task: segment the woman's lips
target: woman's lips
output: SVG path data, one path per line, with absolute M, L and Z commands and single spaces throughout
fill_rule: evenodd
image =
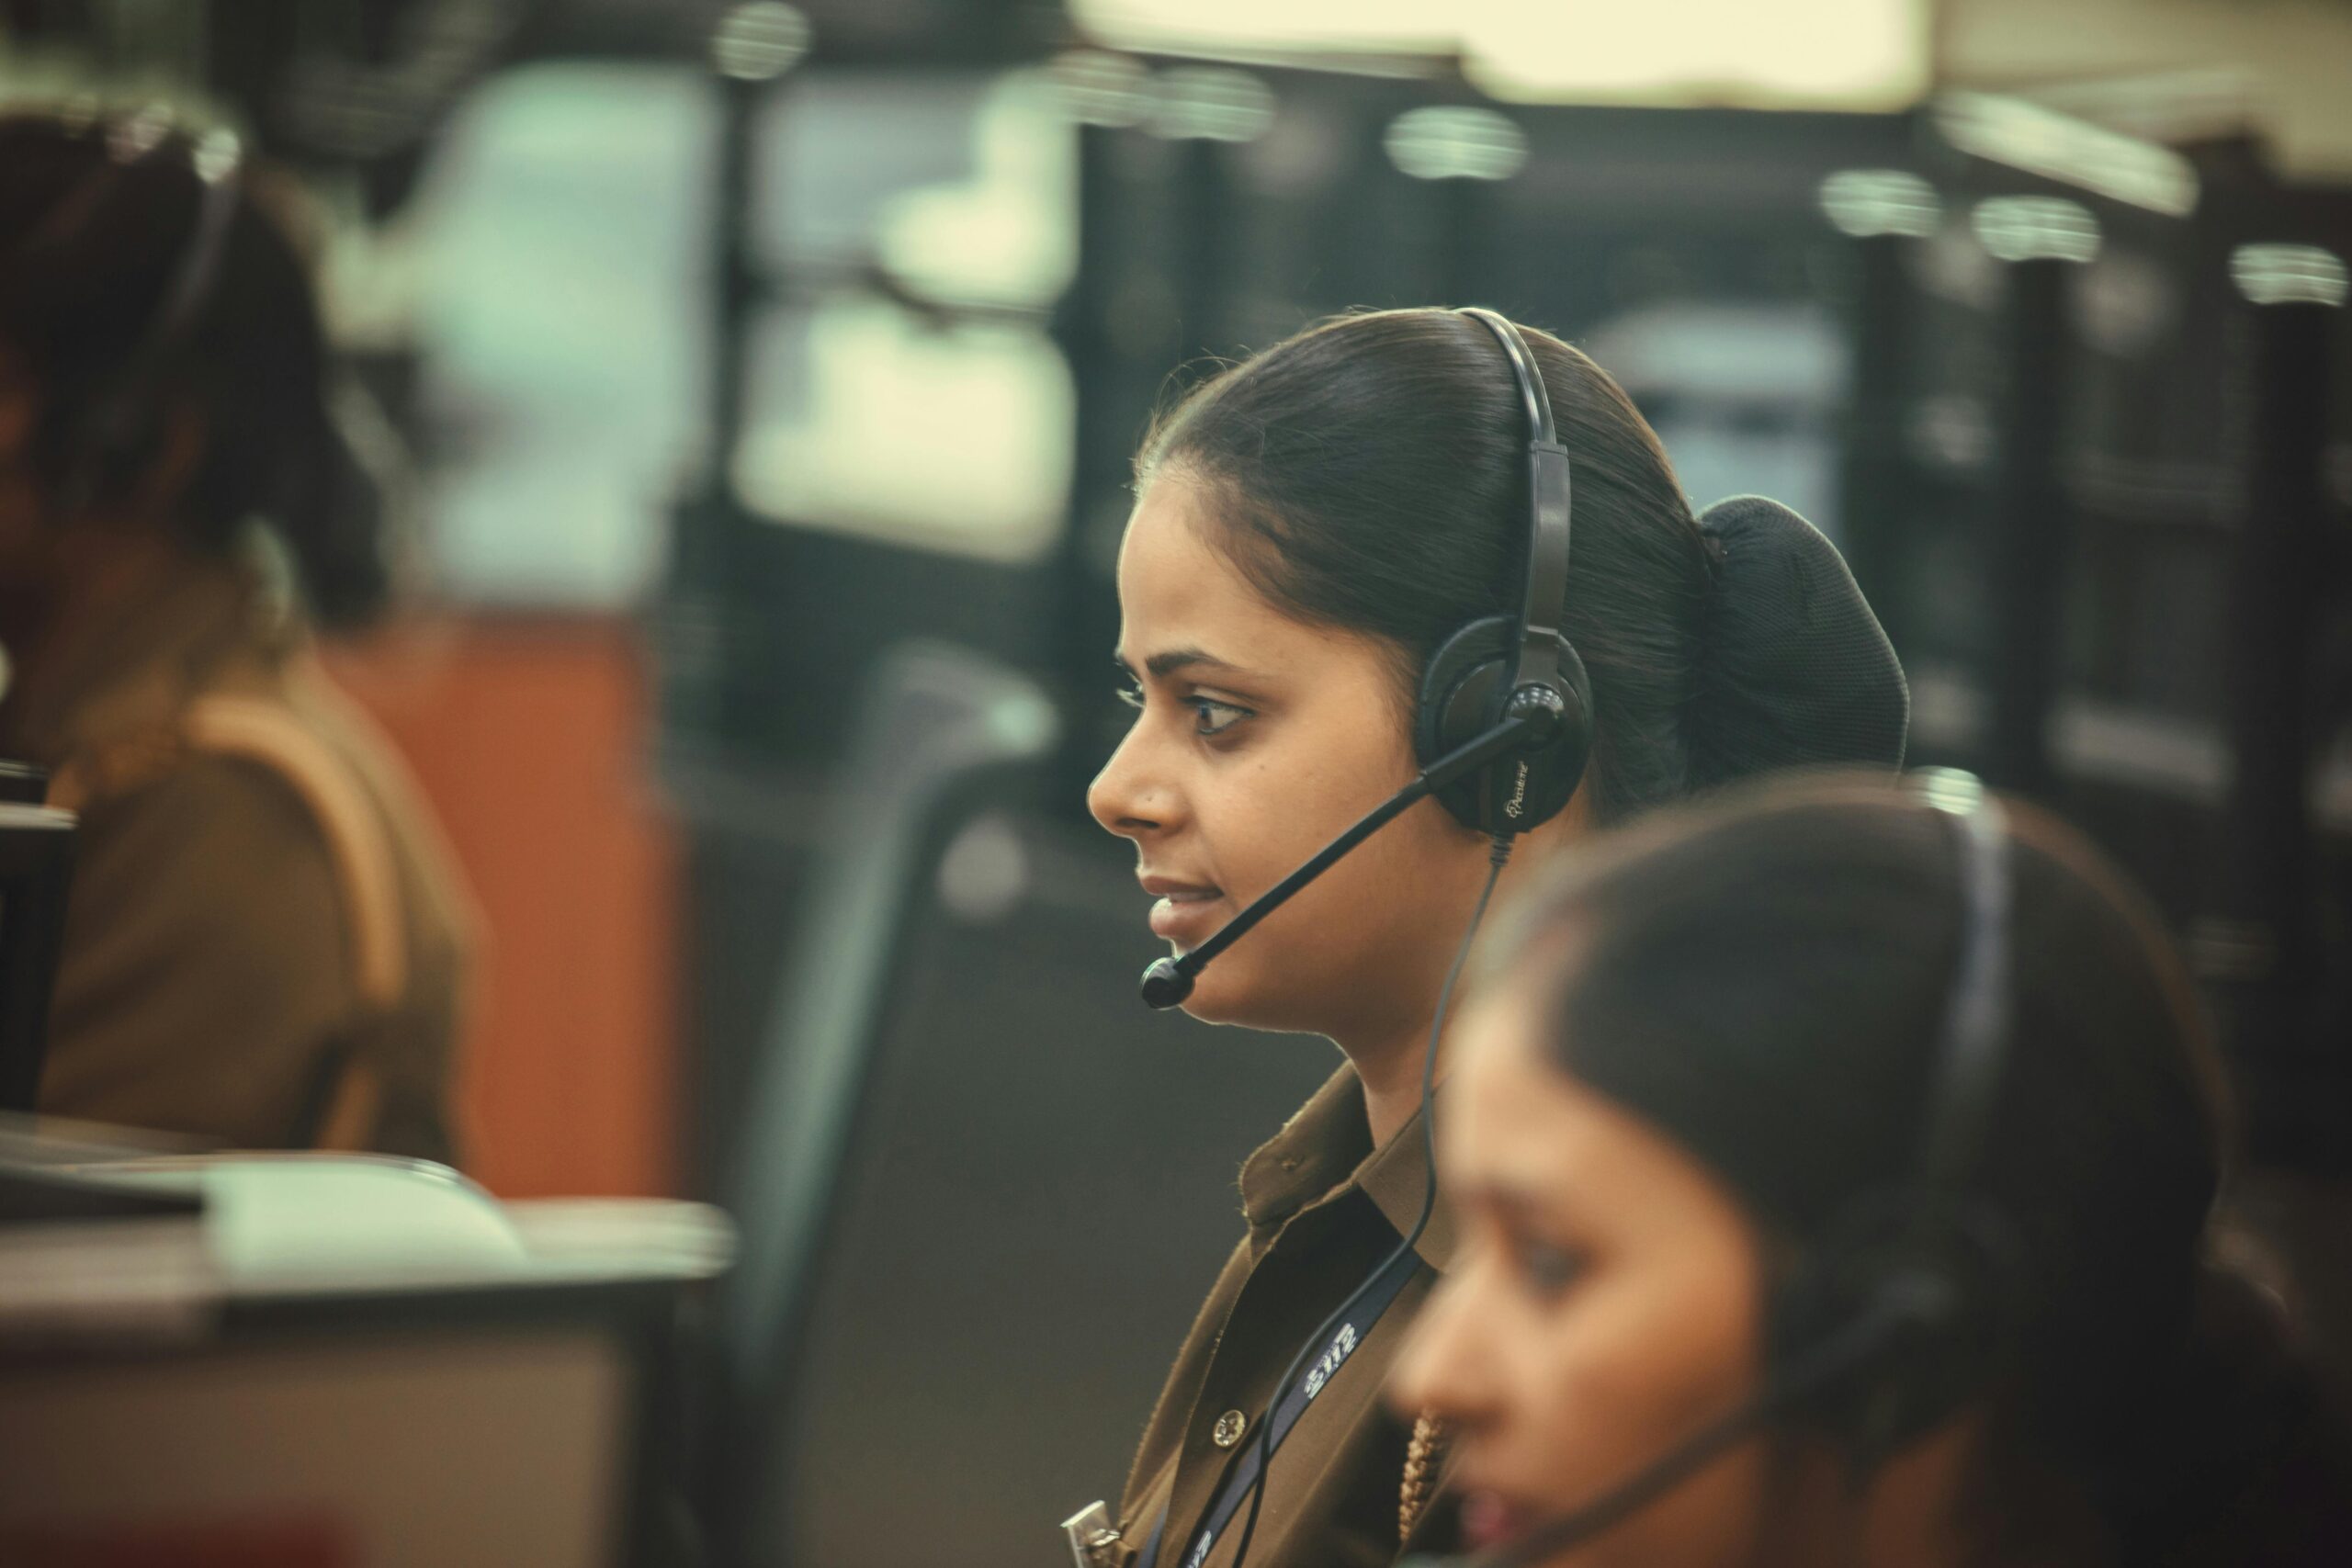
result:
M 1533 1521 L 1528 1510 L 1491 1492 L 1473 1490 L 1464 1496 L 1460 1511 L 1460 1526 L 1464 1548 L 1472 1551 L 1481 1551 L 1523 1534 Z
M 1149 913 L 1149 927 L 1156 937 L 1188 946 L 1205 939 L 1214 926 L 1213 911 L 1223 899 L 1222 890 L 1212 887 L 1158 886 L 1147 883 L 1145 890 L 1159 894 Z

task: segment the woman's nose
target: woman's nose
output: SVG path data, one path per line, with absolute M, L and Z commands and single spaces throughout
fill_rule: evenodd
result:
M 1165 784 L 1155 779 L 1150 747 L 1139 721 L 1122 739 L 1087 790 L 1087 802 L 1091 814 L 1106 831 L 1136 840 L 1166 827 L 1173 812 L 1173 795 Z
M 1494 1387 L 1479 1322 L 1476 1281 L 1466 1277 L 1442 1280 L 1419 1315 L 1390 1374 L 1387 1395 L 1391 1406 L 1408 1423 L 1425 1411 L 1465 1429 L 1492 1416 Z

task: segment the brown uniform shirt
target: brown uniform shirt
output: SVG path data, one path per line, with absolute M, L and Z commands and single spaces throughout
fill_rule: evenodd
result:
M 192 570 L 81 640 L 78 655 L 34 691 L 9 695 L 8 749 L 54 770 L 51 801 L 82 816 L 40 1104 L 50 1114 L 198 1135 L 243 1147 L 307 1146 L 322 1140 L 445 1160 L 454 1154 L 447 1103 L 469 945 L 469 908 L 434 825 L 390 749 L 315 669 L 300 629 L 271 611 L 254 579 L 239 568 Z
M 1117 1511 L 1124 1557 L 1132 1563 L 1165 1511 L 1157 1568 L 1181 1568 L 1228 1468 L 1253 1440 L 1279 1379 L 1308 1336 L 1391 1253 L 1420 1213 L 1428 1170 L 1419 1117 L 1376 1151 L 1372 1145 L 1360 1080 L 1344 1066 L 1244 1166 L 1239 1181 L 1247 1232 L 1224 1268 L 1184 1342 L 1147 1428 Z M 1453 1249 L 1452 1225 L 1442 1201 L 1415 1248 L 1427 1268 L 1416 1275 L 1312 1400 L 1273 1458 L 1248 1562 L 1255 1568 L 1335 1568 L 1391 1562 L 1399 1551 L 1399 1500 L 1410 1429 L 1381 1403 L 1382 1387 L 1408 1327 Z M 1247 1508 L 1220 1535 L 1208 1564 L 1231 1563 Z

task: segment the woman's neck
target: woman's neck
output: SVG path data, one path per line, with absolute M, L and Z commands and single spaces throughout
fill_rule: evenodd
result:
M 167 539 L 127 532 L 118 536 L 76 542 L 71 570 L 58 574 L 43 600 L 9 627 L 11 679 L 0 706 L 0 727 L 9 745 L 45 762 L 58 760 L 45 752 L 64 740 L 75 709 L 97 689 L 190 636 L 209 636 L 214 624 L 245 617 L 249 585 L 241 570 L 230 563 L 194 556 Z
M 1420 1110 L 1426 1052 L 1439 1048 L 1441 1055 L 1428 1080 L 1433 1085 L 1445 1070 L 1442 1049 L 1431 1043 L 1432 1024 L 1443 981 L 1460 957 L 1451 942 L 1419 974 L 1421 1000 L 1396 1006 L 1377 1020 L 1359 1020 L 1361 1026 L 1334 1036 L 1362 1079 L 1374 1145 L 1382 1146 Z M 1519 839 L 1509 863 L 1495 876 L 1492 900 L 1502 902 L 1542 864 L 1587 830 L 1589 806 L 1580 793 L 1562 813 Z M 1455 892 L 1448 918 L 1433 922 L 1436 930 L 1456 929 L 1468 922 L 1476 895 L 1487 874 L 1487 852 L 1482 843 Z M 1401 1013 L 1408 1019 L 1400 1029 L 1392 1021 Z
M 1424 1052 L 1430 1047 L 1428 1021 L 1421 1021 L 1409 1031 L 1386 1036 L 1378 1042 L 1341 1042 L 1341 1048 L 1362 1081 L 1372 1139 L 1375 1148 L 1385 1145 L 1420 1110 L 1424 1077 Z

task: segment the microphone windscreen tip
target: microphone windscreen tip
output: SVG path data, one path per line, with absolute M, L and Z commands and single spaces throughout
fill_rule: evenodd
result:
M 1163 956 L 1148 964 L 1143 974 L 1140 987 L 1141 998 L 1147 1005 L 1156 1010 L 1166 1010 L 1179 1005 L 1188 998 L 1193 988 L 1193 977 L 1182 969 L 1173 958 Z

